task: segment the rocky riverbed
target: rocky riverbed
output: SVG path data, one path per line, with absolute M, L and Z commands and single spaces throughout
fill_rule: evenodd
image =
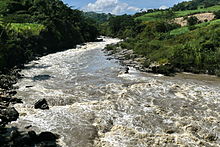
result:
M 106 48 L 103 50 L 109 58 L 106 59 L 110 60 L 115 59 L 120 61 L 121 64 L 127 66 L 135 68 L 141 71 L 143 71 L 148 72 L 153 71 L 149 68 L 144 67 L 145 58 L 142 56 L 135 54 L 133 50 L 123 49 L 120 47 L 118 47 L 114 50 L 113 50 Z
M 20 70 L 13 70 L 7 74 L 1 74 L 0 77 L 0 146 L 3 147 L 49 147 L 47 146 L 53 147 L 58 146 L 56 143 L 56 138 L 57 140 L 58 136 L 50 132 L 42 132 L 38 134 L 35 131 L 27 129 L 31 126 L 26 126 L 26 130 L 19 130 L 22 128 L 17 128 L 16 126 L 10 125 L 9 124 L 14 121 L 15 121 L 19 118 L 19 114 L 17 110 L 14 107 L 15 104 L 23 103 L 21 99 L 16 98 L 15 95 L 17 94 L 16 89 L 17 88 L 13 86 L 21 76 L 18 72 Z

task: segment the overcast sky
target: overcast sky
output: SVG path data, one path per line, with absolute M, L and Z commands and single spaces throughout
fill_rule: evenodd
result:
M 64 2 L 70 6 L 72 6 L 75 8 L 86 11 L 102 12 L 107 13 L 120 14 L 124 14 L 126 13 L 131 14 L 141 10 L 142 9 L 159 8 L 165 8 L 173 6 L 173 5 L 183 1 L 185 0 L 63 0 Z

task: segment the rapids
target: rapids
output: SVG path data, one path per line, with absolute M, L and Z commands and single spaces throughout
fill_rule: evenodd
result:
M 104 38 L 103 42 L 88 43 L 73 49 L 44 56 L 38 60 L 30 62 L 21 72 L 24 76 L 16 85 L 18 88 L 16 97 L 23 99 L 24 104 L 16 104 L 15 108 L 20 112 L 20 118 L 12 124 L 24 129 L 27 126 L 32 126 L 30 129 L 38 132 L 43 131 L 50 131 L 60 135 L 59 144 L 64 147 L 123 147 L 174 146 L 219 146 L 220 142 L 220 79 L 215 77 L 205 75 L 179 74 L 174 77 L 167 77 L 146 73 L 139 72 L 132 68 L 129 70 L 129 74 L 123 74 L 124 67 L 116 60 L 108 60 L 102 50 L 107 44 L 116 43 L 121 40 L 108 38 Z M 37 100 L 44 98 L 49 102 L 50 110 L 37 110 L 32 107 Z

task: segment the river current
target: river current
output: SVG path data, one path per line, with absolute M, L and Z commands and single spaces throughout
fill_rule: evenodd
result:
M 220 142 L 220 79 L 215 77 L 204 75 L 182 74 L 178 74 L 174 77 L 166 77 L 159 75 L 143 73 L 131 68 L 128 74 L 123 73 L 124 67 L 116 60 L 106 60 L 108 58 L 102 50 L 107 44 L 116 43 L 121 41 L 117 39 L 105 38 L 103 42 L 95 42 L 64 51 L 44 56 L 37 60 L 31 62 L 20 72 L 25 76 L 16 85 L 18 88 L 16 97 L 23 99 L 24 104 L 16 104 L 15 108 L 19 111 L 20 115 L 19 119 L 12 124 L 24 129 L 27 126 L 33 126 L 29 128 L 38 132 L 45 131 L 49 131 L 59 134 L 60 138 L 58 144 L 64 147 L 131 147 L 166 146 L 170 147 L 175 146 L 219 146 Z M 44 98 L 49 102 L 50 110 L 44 110 L 34 109 L 34 103 L 38 100 Z

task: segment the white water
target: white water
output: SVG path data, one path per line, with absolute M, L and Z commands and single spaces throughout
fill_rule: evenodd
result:
M 32 124 L 31 130 L 40 131 L 50 131 L 60 134 L 61 137 L 59 143 L 61 146 L 74 147 L 89 147 L 91 146 L 122 147 L 169 146 L 173 145 L 182 146 L 186 145 L 191 146 L 198 146 L 201 144 L 217 146 L 220 142 L 220 96 L 219 79 L 214 77 L 199 76 L 182 74 L 175 77 L 165 77 L 157 75 L 141 73 L 132 68 L 128 74 L 121 74 L 123 67 L 115 60 L 109 61 L 101 50 L 108 44 L 120 41 L 116 39 L 103 38 L 105 42 L 89 43 L 81 47 L 45 56 L 27 65 L 25 69 L 21 72 L 25 77 L 16 84 L 19 86 L 17 97 L 23 99 L 24 104 L 17 104 L 16 108 L 21 115 L 18 121 L 13 123 L 21 128 Z M 47 99 L 50 106 L 50 110 L 36 110 L 32 107 L 36 101 L 43 98 Z M 213 142 L 206 136 L 212 135 L 216 138 Z M 173 133 L 167 133 L 171 129 Z M 28 88 L 25 86 L 34 86 Z

